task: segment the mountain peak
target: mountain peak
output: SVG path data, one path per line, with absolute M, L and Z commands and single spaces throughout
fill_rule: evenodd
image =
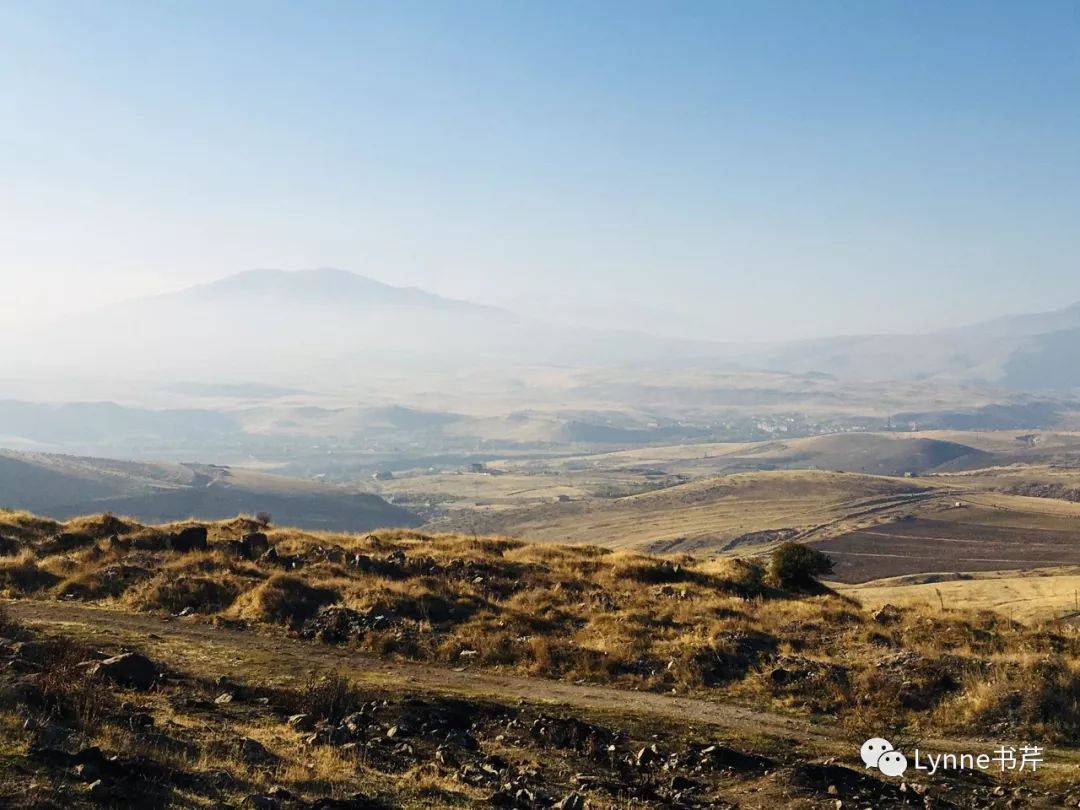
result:
M 456 303 L 415 288 L 393 286 L 350 271 L 328 267 L 307 270 L 291 271 L 270 268 L 243 271 L 218 280 L 188 288 L 174 295 L 189 302 L 212 303 L 239 303 L 244 300 L 266 302 L 279 301 L 283 304 L 296 305 L 302 304 L 335 307 L 364 305 L 409 306 L 444 306 Z

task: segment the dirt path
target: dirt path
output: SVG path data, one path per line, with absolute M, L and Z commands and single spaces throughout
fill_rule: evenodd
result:
M 405 688 L 416 691 L 564 706 L 594 712 L 627 713 L 690 725 L 719 727 L 746 734 L 792 739 L 804 743 L 848 743 L 851 733 L 799 719 L 714 701 L 464 669 L 450 669 L 409 662 L 388 661 L 343 648 L 278 636 L 216 627 L 189 619 L 170 619 L 72 603 L 20 600 L 7 603 L 11 613 L 22 622 L 59 628 L 93 643 L 138 647 L 153 657 L 156 648 L 160 658 L 200 676 L 251 676 L 282 683 L 305 680 L 312 672 L 337 671 L 376 686 Z
M 13 616 L 22 622 L 56 628 L 96 645 L 118 645 L 139 649 L 191 674 L 211 678 L 222 676 L 295 686 L 314 674 L 338 672 L 379 689 L 447 695 L 566 708 L 593 714 L 627 715 L 690 727 L 716 727 L 742 739 L 777 739 L 806 756 L 828 754 L 850 759 L 858 748 L 851 730 L 725 702 L 465 669 L 444 668 L 417 663 L 381 659 L 348 649 L 276 635 L 211 626 L 196 619 L 173 619 L 75 603 L 17 600 L 6 603 Z M 986 739 L 933 738 L 920 741 L 929 748 L 957 752 L 983 752 L 989 750 Z M 1046 748 L 1047 759 L 1069 768 L 1080 768 L 1080 751 Z

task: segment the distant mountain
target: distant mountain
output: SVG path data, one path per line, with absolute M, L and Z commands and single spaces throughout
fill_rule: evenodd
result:
M 510 317 L 510 313 L 495 307 L 446 298 L 414 287 L 400 287 L 386 284 L 352 272 L 331 268 L 322 268 L 314 270 L 293 272 L 271 269 L 244 271 L 220 280 L 188 288 L 179 292 L 140 299 L 139 306 L 227 306 L 240 308 L 285 305 L 297 309 L 313 307 L 330 310 L 346 310 L 351 313 L 366 309 L 409 308 L 476 313 L 492 317 Z
M 20 341 L 25 350 L 12 362 L 35 372 L 53 368 L 58 375 L 123 375 L 160 382 L 219 383 L 239 379 L 277 386 L 326 388 L 326 382 L 380 371 L 461 370 L 538 365 L 581 366 L 645 362 L 684 363 L 689 359 L 712 360 L 719 356 L 714 344 L 548 324 L 495 307 L 450 299 L 414 288 L 392 286 L 343 270 L 323 269 L 306 271 L 254 270 L 168 294 L 128 301 L 35 330 Z
M 131 462 L 52 454 L 0 451 L 0 507 L 24 509 L 58 519 L 105 511 L 154 523 L 190 518 L 221 519 L 267 511 L 280 523 L 306 528 L 342 531 L 363 531 L 384 527 L 413 527 L 422 522 L 417 516 L 372 494 L 310 481 L 214 465 Z
M 253 270 L 173 293 L 126 302 L 34 330 L 17 342 L 21 350 L 9 362 L 8 372 L 108 378 L 120 375 L 161 383 L 238 386 L 252 383 L 284 389 L 327 390 L 329 384 L 389 374 L 421 380 L 426 370 L 461 375 L 484 369 L 560 366 L 571 368 L 637 365 L 654 369 L 700 367 L 730 370 L 768 370 L 800 375 L 827 374 L 843 379 L 969 382 L 1013 389 L 1067 391 L 1080 387 L 1080 365 L 1071 361 L 1080 354 L 1080 304 L 1050 313 L 1013 316 L 921 335 L 862 335 L 770 344 L 735 344 L 662 337 L 641 332 L 552 324 L 497 307 L 446 298 L 416 288 L 393 286 L 340 269 L 305 271 Z M 556 289 L 547 299 L 573 298 L 574 290 Z M 596 318 L 598 325 L 620 322 L 621 318 Z M 234 394 L 244 388 L 223 388 Z
M 775 346 L 756 355 L 756 362 L 770 368 L 791 373 L 821 372 L 845 378 L 971 381 L 1020 390 L 1068 391 L 1080 387 L 1080 365 L 1073 361 L 1080 356 L 1080 303 L 1054 312 L 1003 317 L 972 325 L 951 328 L 924 335 L 877 335 L 840 337 L 790 343 Z

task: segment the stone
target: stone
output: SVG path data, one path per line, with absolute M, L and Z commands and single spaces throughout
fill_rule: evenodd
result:
M 92 762 L 78 764 L 74 770 L 75 776 L 81 781 L 91 783 L 98 781 L 101 776 L 100 769 Z
M 696 789 L 699 785 L 692 780 L 682 775 L 676 775 L 671 780 L 670 786 L 672 790 L 679 791 L 684 791 Z
M 270 549 L 269 541 L 267 535 L 261 532 L 252 532 L 242 537 L 241 546 L 243 555 L 250 559 L 256 559 L 267 553 Z
M 873 613 L 872 617 L 877 623 L 885 625 L 892 624 L 900 621 L 902 615 L 899 608 L 891 604 L 885 604 Z
M 147 691 L 156 683 L 159 675 L 157 668 L 149 659 L 138 653 L 125 653 L 91 665 L 89 672 L 99 675 L 119 685 Z
M 288 726 L 298 731 L 304 732 L 308 732 L 314 729 L 316 722 L 315 718 L 309 714 L 297 714 L 289 717 L 287 721 Z
M 636 754 L 634 760 L 636 766 L 640 768 L 644 768 L 648 767 L 660 759 L 660 754 L 655 744 L 640 749 Z
M 145 729 L 154 726 L 154 720 L 153 716 L 145 712 L 134 712 L 128 719 L 129 726 L 133 729 Z
M 585 804 L 585 800 L 583 796 L 576 792 L 572 792 L 563 798 L 554 805 L 554 810 L 584 810 Z
M 171 537 L 171 546 L 173 550 L 183 553 L 194 551 L 204 551 L 208 549 L 208 535 L 207 528 L 202 526 L 186 527 Z

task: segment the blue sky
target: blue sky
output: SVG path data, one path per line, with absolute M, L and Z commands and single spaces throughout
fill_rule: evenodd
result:
M 443 294 L 559 314 L 588 309 L 630 326 L 725 339 L 922 330 L 1009 312 L 1053 308 L 1080 300 L 1080 2 L 583 2 L 65 2 L 8 0 L 0 5 L 0 270 L 12 310 L 24 316 L 184 286 L 254 267 L 342 266 L 391 283 L 419 285 Z

